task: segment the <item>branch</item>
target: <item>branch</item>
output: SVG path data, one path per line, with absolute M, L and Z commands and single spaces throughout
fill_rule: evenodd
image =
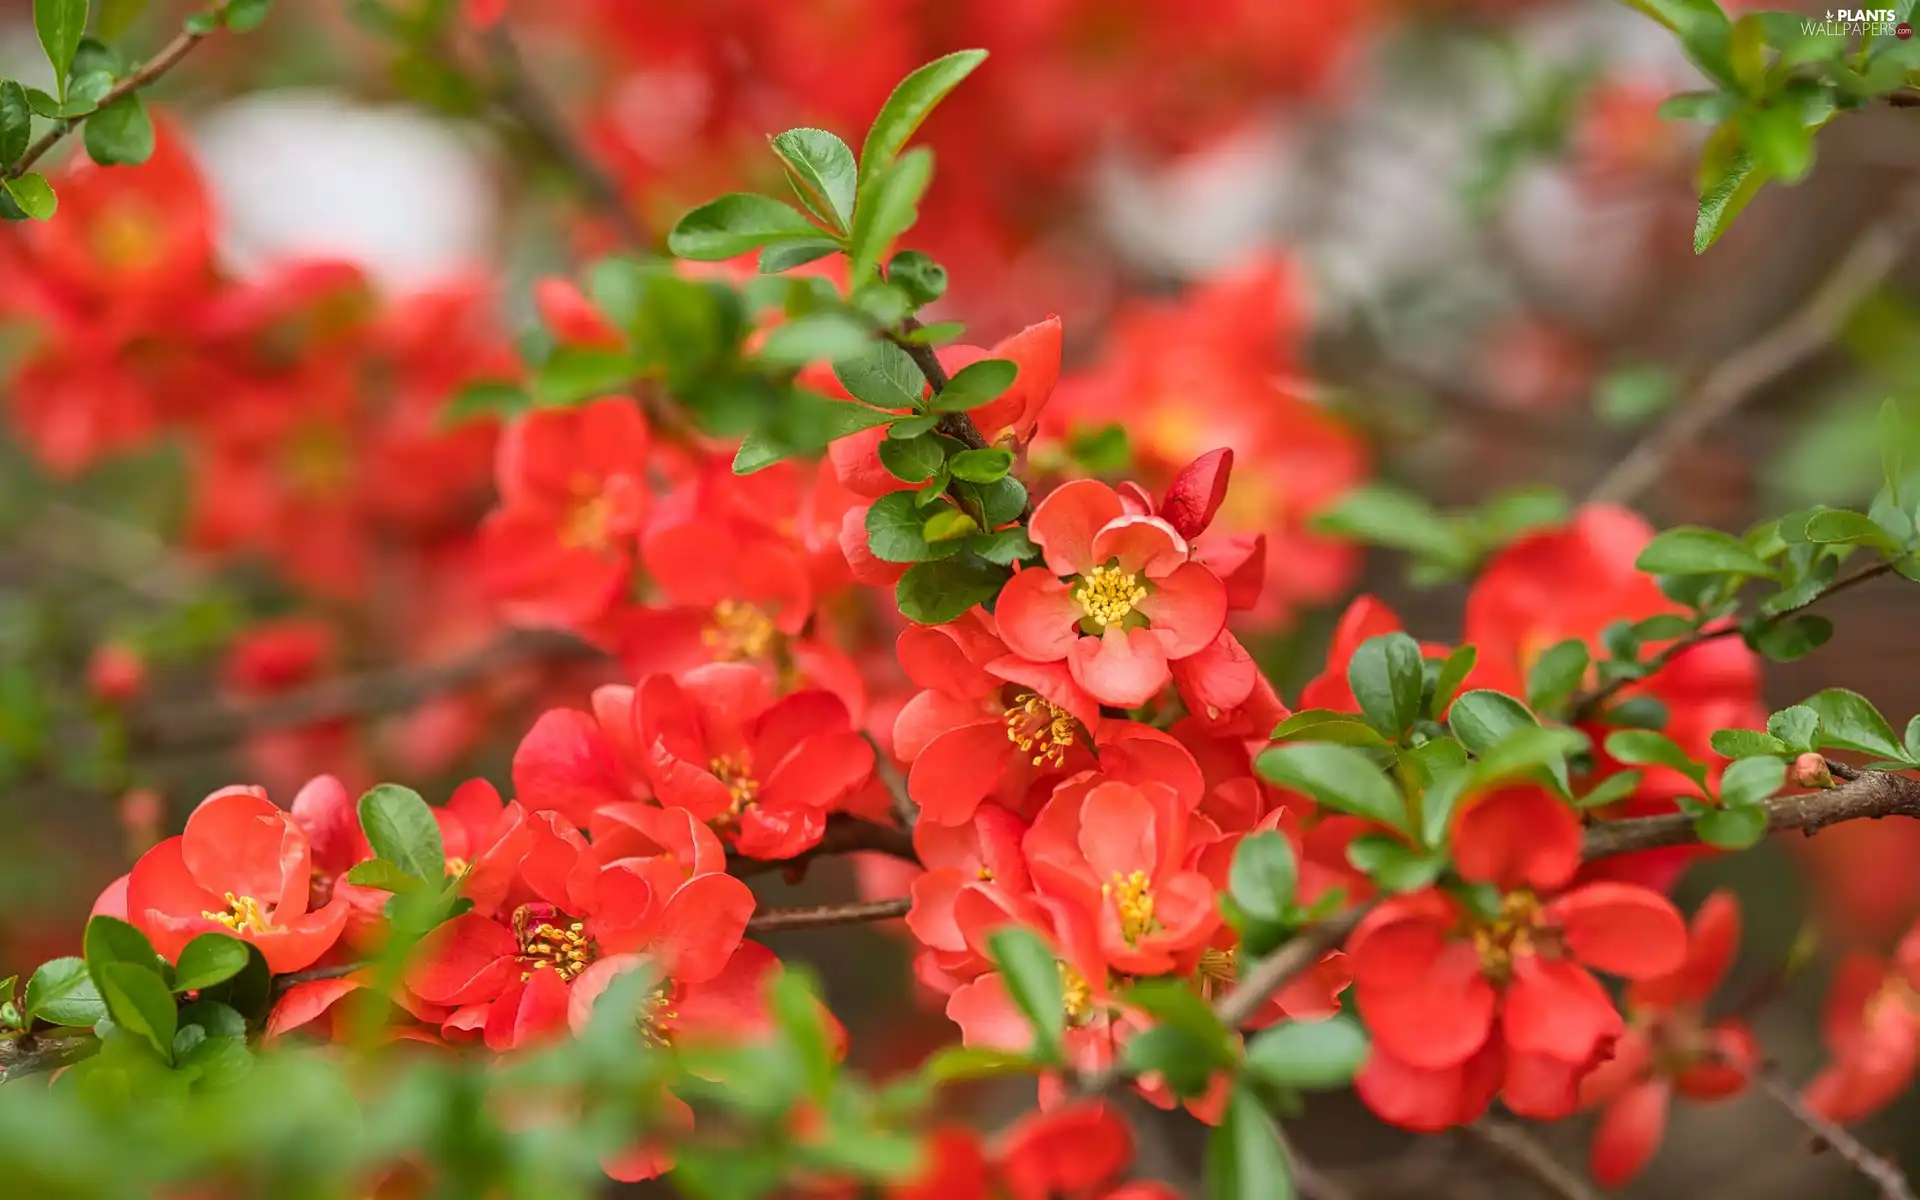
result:
M 190 28 L 184 28 L 155 55 L 114 85 L 101 99 L 94 112 L 98 112 L 120 99 L 158 80 L 182 60 L 202 40 L 212 32 L 212 27 L 200 32 Z M 30 145 L 17 162 L 0 175 L 0 179 L 17 179 L 28 171 L 46 154 L 85 120 L 85 115 L 60 121 Z
M 1544 1191 L 1562 1200 L 1601 1200 L 1601 1194 L 1582 1176 L 1562 1163 L 1520 1124 L 1491 1117 L 1484 1117 L 1460 1127 L 1463 1133 L 1489 1151 L 1517 1172 L 1528 1177 Z
M 910 834 L 899 828 L 883 825 L 842 814 L 833 814 L 828 819 L 826 832 L 819 844 L 794 858 L 768 861 L 730 853 L 728 870 L 733 875 L 744 878 L 776 871 L 784 871 L 796 879 L 812 861 L 818 858 L 850 853 L 871 852 L 884 854 L 917 864 L 918 859 Z
M 251 702 L 220 702 L 194 707 L 148 710 L 135 719 L 135 738 L 143 745 L 174 749 L 223 744 L 258 730 L 308 725 L 345 717 L 400 711 L 413 707 L 426 698 L 470 685 L 505 667 L 532 661 L 597 658 L 601 652 L 585 643 L 557 634 L 523 630 L 509 633 L 468 654 L 435 665 L 407 667 L 326 681 L 305 689 Z
M 933 393 L 938 394 L 947 386 L 949 379 L 933 347 L 910 339 L 908 335 L 923 328 L 918 320 L 910 315 L 901 322 L 902 333 L 887 333 L 888 338 L 905 351 L 926 378 Z M 936 427 L 937 432 L 961 442 L 970 449 L 984 449 L 990 446 L 966 411 L 942 414 Z M 1021 517 L 1023 523 L 1032 516 L 1033 502 L 1030 492 Z
M 1842 1157 L 1855 1171 L 1875 1184 L 1884 1200 L 1916 1200 L 1916 1196 L 1904 1174 L 1897 1165 L 1872 1151 L 1844 1128 L 1808 1107 L 1794 1089 L 1785 1082 L 1771 1066 L 1763 1065 L 1752 1071 L 1749 1078 L 1792 1117 Z
M 816 906 L 772 909 L 757 914 L 748 921 L 747 933 L 754 934 L 882 921 L 904 917 L 913 904 L 909 896 L 881 900 Z
M 1643 681 L 1659 672 L 1683 654 L 1701 644 L 1741 633 L 1738 625 L 1723 625 L 1710 630 L 1698 631 L 1669 645 L 1644 664 L 1645 669 L 1639 676 L 1618 678 L 1598 689 L 1575 697 L 1569 707 L 1569 722 L 1573 723 L 1594 715 L 1611 698 L 1631 684 Z M 1756 635 L 1823 600 L 1893 571 L 1892 561 L 1882 561 L 1835 583 L 1803 603 L 1774 614 L 1756 630 Z
M 1824 349 L 1856 304 L 1893 272 L 1920 217 L 1920 190 L 1901 194 L 1890 211 L 1860 235 L 1828 277 L 1787 318 L 1708 371 L 1692 394 L 1597 482 L 1587 495 L 1588 502 L 1630 504 L 1658 479 L 1669 460 L 1717 422 L 1734 411 L 1763 386 Z
M 98 1051 L 99 1041 L 89 1029 L 74 1031 L 30 1033 L 0 1041 L 0 1084 L 31 1075 L 53 1071 L 74 1064 Z
M 1829 826 L 1847 821 L 1895 816 L 1920 817 L 1920 780 L 1883 771 L 1858 771 L 1856 777 L 1833 788 L 1800 795 L 1778 796 L 1764 802 L 1768 832 L 1799 830 L 1808 837 Z M 1607 822 L 1589 828 L 1582 851 L 1588 861 L 1643 850 L 1696 843 L 1692 819 L 1682 813 Z
M 534 80 L 505 21 L 495 24 L 485 35 L 485 44 L 499 81 L 494 98 L 550 160 L 574 180 L 579 189 L 615 227 L 625 242 L 635 248 L 647 247 L 652 240 L 624 198 L 617 184 L 576 140 L 565 118 Z

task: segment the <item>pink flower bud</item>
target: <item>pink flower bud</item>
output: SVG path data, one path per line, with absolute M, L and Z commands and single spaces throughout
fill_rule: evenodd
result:
M 1827 763 L 1822 755 L 1810 752 L 1799 755 L 1793 763 L 1789 773 L 1791 781 L 1799 787 L 1820 789 L 1833 788 L 1835 784 Z

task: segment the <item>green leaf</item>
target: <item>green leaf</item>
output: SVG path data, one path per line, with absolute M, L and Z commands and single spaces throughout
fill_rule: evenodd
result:
M 1418 643 L 1404 633 L 1395 632 L 1367 639 L 1354 651 L 1347 668 L 1348 682 L 1364 717 L 1389 740 L 1398 741 L 1420 717 L 1424 688 L 1424 662 Z
M 1577 639 L 1568 639 L 1553 646 L 1540 655 L 1528 675 L 1527 691 L 1528 705 L 1535 710 L 1555 710 L 1562 706 L 1580 686 L 1590 666 L 1589 652 L 1585 643 Z
M 1298 743 L 1268 748 L 1256 758 L 1256 769 L 1267 780 L 1305 793 L 1325 807 L 1374 820 L 1407 832 L 1408 818 L 1404 799 L 1370 758 L 1356 750 L 1328 743 Z
M 968 365 L 952 375 L 944 388 L 931 399 L 930 406 L 934 411 L 947 412 L 967 411 L 985 404 L 1000 396 L 1013 384 L 1018 374 L 1018 364 L 1006 359 L 984 359 Z
M 1311 522 L 1316 531 L 1340 535 L 1465 566 L 1473 554 L 1458 530 L 1419 495 L 1384 484 L 1370 484 L 1349 492 Z
M 1157 1074 L 1161 1082 L 1176 1095 L 1185 1098 L 1199 1096 L 1207 1091 L 1215 1070 L 1191 1034 L 1180 1028 L 1164 1025 L 1156 1025 L 1133 1034 L 1121 1048 L 1120 1058 L 1122 1069 L 1130 1076 Z
M 636 364 L 627 352 L 585 346 L 563 345 L 556 348 L 536 372 L 532 387 L 533 394 L 540 405 L 548 407 L 570 407 L 598 397 L 619 393 L 628 387 L 636 373 Z
M 1368 1055 L 1370 1042 L 1363 1028 L 1355 1020 L 1341 1013 L 1319 1021 L 1291 1021 L 1262 1031 L 1248 1043 L 1244 1069 L 1258 1079 L 1277 1087 L 1305 1090 L 1330 1090 L 1347 1086 Z
M 1004 448 L 990 447 L 989 448 L 964 450 L 953 456 L 950 464 L 953 477 L 974 483 L 992 483 L 1006 476 L 1013 462 L 1013 454 Z
M 1612 370 L 1599 381 L 1595 398 L 1595 412 L 1607 425 L 1628 426 L 1648 420 L 1669 406 L 1677 394 L 1672 372 L 1659 366 L 1631 365 Z
M 865 322 L 844 313 L 822 312 L 799 317 L 771 329 L 761 347 L 760 356 L 763 361 L 780 366 L 799 366 L 818 361 L 834 361 L 861 355 L 875 340 L 876 334 Z
M 1353 714 L 1325 709 L 1311 709 L 1294 713 L 1276 727 L 1272 734 L 1273 741 L 1328 742 L 1357 746 L 1382 747 L 1390 744 L 1376 729 Z
M 937 544 L 967 537 L 979 531 L 979 527 L 972 517 L 955 508 L 947 507 L 937 511 L 925 521 L 922 532 L 928 544 Z
M 1435 675 L 1429 714 L 1433 719 L 1439 720 L 1454 700 L 1459 689 L 1471 672 L 1477 661 L 1477 648 L 1472 645 L 1463 645 L 1451 651 L 1441 664 Z
M 31 114 L 24 91 L 20 84 L 11 80 L 0 81 L 0 166 L 8 165 L 19 159 L 29 145 L 31 129 Z
M 889 423 L 887 437 L 899 440 L 905 440 L 917 437 L 935 430 L 941 418 L 935 414 L 922 416 L 897 418 Z
M 177 1026 L 177 1008 L 172 995 L 157 970 L 124 961 L 112 961 L 93 968 L 100 990 L 110 1014 L 117 1025 L 146 1040 L 164 1060 L 172 1063 L 172 1046 Z
M 445 879 L 445 855 L 441 832 L 431 809 L 416 792 L 395 784 L 379 784 L 360 797 L 358 808 L 362 828 L 376 856 L 394 863 L 419 880 L 438 885 Z
M 994 931 L 987 938 L 991 957 L 999 968 L 1010 996 L 1027 1018 L 1035 1036 L 1036 1055 L 1050 1062 L 1059 1062 L 1065 1026 L 1065 1014 L 1059 965 L 1052 951 L 1032 930 L 1020 925 L 1008 925 Z
M 1653 730 L 1627 729 L 1614 731 L 1605 741 L 1606 752 L 1618 761 L 1634 765 L 1670 767 L 1681 772 L 1704 788 L 1707 771 L 1705 765 L 1695 761 L 1669 737 Z
M 103 166 L 138 165 L 145 162 L 152 156 L 155 146 L 154 127 L 138 94 L 130 92 L 95 112 L 83 125 L 84 146 L 93 161 Z
M 1597 808 L 1623 800 L 1636 791 L 1643 776 L 1641 772 L 1632 770 L 1623 770 L 1610 775 L 1575 801 L 1576 808 L 1584 809 Z
M 1768 818 L 1766 810 L 1758 807 L 1717 808 L 1698 816 L 1694 822 L 1695 833 L 1703 843 L 1730 850 L 1745 849 L 1757 843 L 1766 833 Z
M 885 439 L 878 445 L 878 455 L 882 464 L 894 477 L 909 483 L 921 483 L 934 478 L 939 472 L 945 460 L 945 446 L 937 436 L 929 434 L 907 439 Z
M 1877 420 L 1876 433 L 1881 452 L 1883 481 L 1893 504 L 1897 507 L 1900 503 L 1900 488 L 1905 474 L 1906 426 L 1901 408 L 1892 398 L 1884 400 Z M 0 151 L 0 161 L 5 161 L 4 151 Z M 0 111 L 4 106 L 4 100 L 0 98 Z
M 1586 748 L 1588 739 L 1580 731 L 1559 726 L 1545 727 L 1529 724 L 1514 729 L 1492 744 L 1477 750 L 1478 760 L 1474 768 L 1475 783 L 1488 783 L 1534 773 L 1545 768 L 1564 793 L 1568 790 L 1565 758 Z
M 160 960 L 150 941 L 144 933 L 126 921 L 106 915 L 96 915 L 90 918 L 83 935 L 83 948 L 89 967 L 94 968 L 116 962 L 130 963 L 146 970 L 158 970 Z
M 101 38 L 111 39 L 119 37 L 140 16 L 147 6 L 147 0 L 101 0 L 95 22 L 96 31 Z
M 1642 551 L 1634 564 L 1640 571 L 1665 575 L 1721 574 L 1767 576 L 1774 570 L 1739 539 L 1720 531 L 1694 526 L 1681 526 L 1659 533 Z
M 1804 537 L 1807 542 L 1828 545 L 1869 545 L 1884 551 L 1895 552 L 1901 549 L 1881 528 L 1866 515 L 1848 510 L 1826 508 L 1815 511 L 1807 520 L 1804 527 Z
M 43 176 L 34 172 L 28 172 L 16 178 L 0 181 L 0 186 L 18 209 L 28 217 L 38 220 L 49 220 L 58 209 L 57 197 L 53 189 Z
M 954 486 L 983 517 L 983 528 L 996 529 L 1020 517 L 1027 502 L 1026 488 L 1013 476 L 1009 475 L 991 483 L 983 484 L 960 481 Z
M 1768 733 L 1783 742 L 1790 751 L 1796 754 L 1813 750 L 1820 732 L 1821 720 L 1819 713 L 1805 705 L 1795 705 L 1772 714 L 1767 723 Z
M 1788 184 L 1796 183 L 1805 177 L 1812 164 L 1814 153 L 1814 132 L 1803 123 L 1798 105 L 1788 102 L 1743 109 L 1738 118 L 1743 139 L 1760 167 Z
M 904 349 L 887 341 L 879 341 L 856 356 L 834 362 L 834 375 L 853 398 L 874 407 L 891 410 L 917 409 L 926 387 L 926 381 L 919 368 Z
M 442 411 L 441 425 L 449 427 L 474 420 L 493 418 L 507 420 L 532 406 L 532 398 L 519 384 L 498 380 L 478 380 L 461 388 Z
M 374 858 L 356 864 L 349 869 L 345 877 L 348 883 L 394 893 L 412 892 L 422 887 L 422 880 L 411 874 L 398 864 L 383 858 Z
M 1387 835 L 1370 834 L 1355 838 L 1348 846 L 1347 857 L 1349 864 L 1369 877 L 1383 890 L 1396 893 L 1416 891 L 1430 886 L 1448 866 L 1448 856 L 1443 852 L 1430 852 L 1413 846 Z
M 994 598 L 1008 577 L 1006 570 L 968 554 L 961 554 L 941 561 L 920 563 L 909 568 L 896 587 L 896 602 L 903 616 L 919 624 L 932 625 L 943 624 L 956 619 L 970 609 Z
M 1831 687 L 1802 702 L 1819 717 L 1820 727 L 1818 748 L 1836 748 L 1854 750 L 1888 759 L 1905 759 L 1905 751 L 1888 722 L 1864 696 L 1846 689 Z
M 970 49 L 955 52 L 920 67 L 905 78 L 890 95 L 869 129 L 861 151 L 859 169 L 863 176 L 870 178 L 890 165 L 925 119 L 951 91 L 987 58 L 987 50 Z
M 668 249 L 677 257 L 702 261 L 723 261 L 774 243 L 801 238 L 819 238 L 820 230 L 795 208 L 771 197 L 752 193 L 731 193 L 701 206 L 684 215 L 668 235 Z
M 1784 620 L 1765 621 L 1757 634 L 1751 640 L 1754 649 L 1773 661 L 1792 661 L 1805 656 L 1826 643 L 1832 637 L 1833 627 L 1831 620 L 1817 614 L 1797 614 Z
M 877 263 L 889 253 L 895 240 L 914 225 L 918 217 L 918 204 L 932 180 L 933 152 L 923 147 L 907 153 L 875 176 L 870 169 L 862 170 L 867 182 L 863 185 L 849 242 L 849 255 L 852 260 L 850 278 L 856 287 L 874 275 Z
M 1036 557 L 1039 553 L 1038 548 L 1029 538 L 1024 528 L 1016 526 L 1002 530 L 973 537 L 967 543 L 968 550 L 990 563 L 1007 566 Z
M 1029 1056 L 992 1048 L 948 1045 L 930 1055 L 920 1068 L 921 1074 L 936 1084 L 1036 1073 L 1039 1065 Z
M 1752 155 L 1744 148 L 1737 150 L 1701 193 L 1694 236 L 1695 254 L 1701 254 L 1715 243 L 1770 177 L 1766 169 L 1757 165 Z
M 1293 903 L 1297 887 L 1297 866 L 1291 844 L 1283 834 L 1272 829 L 1243 836 L 1229 864 L 1228 892 L 1242 910 L 1257 919 L 1272 923 L 1285 921 Z
M 1488 689 L 1477 689 L 1463 694 L 1455 700 L 1449 714 L 1449 725 L 1453 733 L 1474 754 L 1482 753 L 1520 728 L 1537 725 L 1536 718 L 1517 699 L 1500 692 Z
M 1288 1157 L 1275 1128 L 1256 1097 L 1244 1087 L 1237 1087 L 1230 1097 L 1223 1118 L 1208 1139 L 1204 1168 L 1206 1200 L 1294 1200 L 1297 1194 Z
M 210 932 L 195 936 L 182 949 L 175 966 L 172 990 L 177 993 L 200 990 L 223 982 L 238 974 L 248 963 L 249 949 L 244 941 L 226 934 Z
M 1659 117 L 1666 120 L 1717 125 L 1734 115 L 1741 107 L 1742 97 L 1731 93 L 1712 91 L 1693 91 L 1676 94 L 1663 101 L 1657 111 Z
M 887 264 L 886 275 L 889 281 L 903 289 L 915 307 L 929 304 L 943 296 L 948 288 L 948 275 L 944 267 L 920 251 L 906 250 L 894 254 Z
M 1729 765 L 1723 773 L 1720 783 L 1720 798 L 1722 804 L 1729 807 L 1756 804 L 1777 793 L 1784 784 L 1786 775 L 1786 764 L 1780 757 L 1763 757 L 1744 758 Z
M 60 957 L 41 963 L 28 982 L 25 1000 L 27 1021 L 40 1020 L 60 1026 L 85 1027 L 92 1025 L 105 1015 L 106 1009 L 85 961 L 77 957 Z
M 227 0 L 224 9 L 227 28 L 236 32 L 247 32 L 259 26 L 265 19 L 270 9 L 272 0 Z
M 88 18 L 88 0 L 34 0 L 33 11 L 35 28 L 41 45 L 52 68 L 59 95 L 63 101 L 67 95 L 69 71 L 84 32 Z
M 762 275 L 776 275 L 835 253 L 841 248 L 839 243 L 831 238 L 819 237 L 815 238 L 799 238 L 771 243 L 761 249 L 756 265 L 756 271 Z
M 791 185 L 803 203 L 817 216 L 842 234 L 848 231 L 853 217 L 858 181 L 858 170 L 852 152 L 839 137 L 828 131 L 809 128 L 787 130 L 771 139 L 772 148 L 789 169 Z
M 1739 759 L 1767 755 L 1783 755 L 1791 752 L 1790 747 L 1780 739 L 1766 733 L 1737 729 L 1724 729 L 1713 732 L 1709 743 L 1716 753 L 1731 759 Z

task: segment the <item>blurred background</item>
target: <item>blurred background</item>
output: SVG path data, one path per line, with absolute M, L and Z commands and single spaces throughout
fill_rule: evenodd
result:
M 443 3 L 283 0 L 255 33 L 210 40 L 154 90 L 161 149 L 143 168 L 56 167 L 58 222 L 0 230 L 0 975 L 71 950 L 96 894 L 216 785 L 262 781 L 283 801 L 307 774 L 404 779 L 435 801 L 474 773 L 502 782 L 517 737 L 544 706 L 577 703 L 608 668 L 506 628 L 476 579 L 470 534 L 488 503 L 493 428 L 440 420 L 447 403 L 541 347 L 532 284 L 633 239 L 657 244 L 680 211 L 724 189 L 783 190 L 765 136 L 810 123 L 855 141 L 896 80 L 936 54 L 981 45 L 993 56 L 927 125 L 937 177 L 909 243 L 947 265 L 953 286 L 935 311 L 983 346 L 1051 312 L 1064 318 L 1068 361 L 1043 450 L 1150 476 L 1222 443 L 1241 455 L 1229 517 L 1275 537 L 1258 645 L 1287 699 L 1319 668 L 1333 617 L 1359 591 L 1383 596 L 1422 640 L 1457 641 L 1465 581 L 1327 531 L 1314 517 L 1361 485 L 1401 487 L 1458 516 L 1478 553 L 1565 512 L 1722 364 L 1803 310 L 1867 230 L 1896 230 L 1920 183 L 1920 115 L 1891 107 L 1848 115 L 1820 136 L 1818 165 L 1799 187 L 1769 186 L 1710 254 L 1691 251 L 1701 127 L 1659 119 L 1659 102 L 1700 82 L 1669 34 L 1622 3 L 1506 0 L 525 0 L 491 28 Z M 1920 377 L 1920 318 L 1907 267 L 1892 264 L 1826 346 L 1752 378 L 1739 409 L 1622 496 L 1656 523 L 1730 527 L 1811 502 L 1863 504 L 1879 482 L 1874 413 Z M 1846 946 L 1885 947 L 1920 909 L 1920 827 L 1875 821 L 1695 869 L 1681 900 L 1726 883 L 1741 895 L 1750 931 L 1733 987 L 1764 977 L 1820 914 L 1816 963 L 1760 1020 L 1761 1041 L 1796 1081 L 1820 1059 L 1817 1016 L 1827 965 Z M 1762 1101 L 1687 1109 L 1636 1197 L 1846 1195 L 1863 1187 Z M 1338 1096 L 1289 1129 L 1342 1194 L 1365 1197 L 1521 1196 L 1527 1186 L 1456 1138 L 1406 1142 Z M 774 937 L 774 948 L 818 963 L 862 1065 L 884 1072 L 950 1036 L 937 1004 L 916 993 L 899 940 L 864 929 Z M 1765 676 L 1769 708 L 1839 683 L 1866 693 L 1899 725 L 1920 706 L 1920 650 L 1909 593 L 1878 583 L 1835 600 L 1830 644 Z M 1201 1142 L 1191 1121 L 1142 1117 L 1145 1165 L 1191 1184 Z M 28 0 L 0 0 L 0 76 L 45 83 Z M 164 42 L 188 8 L 107 2 L 131 56 Z M 1920 1165 L 1911 1103 L 1868 1125 L 1865 1140 Z M 819 868 L 791 894 L 826 899 L 855 886 L 839 864 Z M 1586 1153 L 1578 1121 L 1544 1132 L 1569 1163 Z M 982 1095 L 987 1117 L 1028 1097 Z

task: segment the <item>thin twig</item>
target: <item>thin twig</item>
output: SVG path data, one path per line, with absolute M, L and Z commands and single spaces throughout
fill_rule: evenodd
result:
M 1597 714 L 1605 703 L 1629 685 L 1646 680 L 1673 662 L 1676 658 L 1702 644 L 1741 633 L 1739 626 L 1730 624 L 1696 632 L 1667 646 L 1644 664 L 1644 671 L 1636 677 L 1620 677 L 1591 692 L 1575 696 L 1569 706 L 1569 722 L 1576 722 Z M 1815 604 L 1893 571 L 1892 561 L 1881 561 L 1833 584 L 1803 603 L 1772 615 L 1755 631 L 1757 635 Z
M 889 793 L 891 800 L 891 808 L 896 818 L 909 833 L 914 829 L 918 822 L 920 814 L 919 806 L 912 800 L 905 780 L 895 766 L 891 757 L 876 737 L 869 732 L 863 732 L 863 736 L 872 748 L 875 756 L 875 773 Z
M 114 85 L 101 99 L 94 112 L 107 108 L 116 101 L 153 83 L 174 67 L 217 27 L 210 27 L 201 32 L 185 27 L 155 55 Z M 30 145 L 18 160 L 0 176 L 9 180 L 19 178 L 33 167 L 42 157 L 87 119 L 85 115 L 59 121 Z
M 1920 780 L 1884 771 L 1860 771 L 1856 778 L 1832 788 L 1799 795 L 1777 796 L 1763 802 L 1769 832 L 1799 830 L 1808 837 L 1836 823 L 1893 816 L 1920 817 Z M 1583 847 L 1584 857 L 1590 860 L 1650 849 L 1696 843 L 1692 818 L 1682 813 L 1606 822 L 1588 829 Z
M 891 340 L 905 351 L 924 375 L 933 393 L 938 394 L 948 386 L 949 378 L 933 347 L 913 339 L 911 335 L 923 328 L 919 321 L 910 315 L 901 322 L 901 333 L 888 335 Z M 966 411 L 942 414 L 936 427 L 938 432 L 961 442 L 969 449 L 989 449 L 989 444 Z M 1029 493 L 1020 519 L 1023 523 L 1032 516 L 1033 502 Z
M 651 239 L 614 181 L 579 143 L 562 114 L 534 80 L 507 24 L 501 21 L 486 32 L 485 43 L 498 80 L 496 100 L 550 160 L 572 178 L 588 200 L 614 225 L 624 241 L 633 248 L 649 247 Z
M 1784 320 L 1718 364 L 1705 375 L 1689 397 L 1611 468 L 1588 493 L 1588 502 L 1631 503 L 1657 481 L 1671 459 L 1695 439 L 1737 408 L 1762 387 L 1826 347 L 1852 309 L 1900 264 L 1908 240 L 1920 220 L 1920 190 L 1909 190 L 1898 197 L 1889 212 L 1863 232 L 1824 281 Z
M 0 1040 L 0 1084 L 31 1075 L 53 1071 L 80 1061 L 96 1052 L 100 1043 L 90 1030 L 70 1030 L 66 1031 L 31 1033 Z
M 1875 1184 L 1884 1200 L 1916 1200 L 1915 1194 L 1905 1175 L 1897 1165 L 1868 1148 L 1846 1129 L 1807 1106 L 1795 1089 L 1784 1081 L 1772 1066 L 1763 1064 L 1750 1073 L 1750 1078 L 1760 1089 L 1817 1138 L 1829 1146 L 1858 1173 Z
M 778 871 L 797 877 L 814 859 L 848 853 L 872 852 L 884 854 L 917 864 L 918 860 L 910 835 L 899 828 L 883 825 L 842 814 L 834 814 L 828 818 L 827 829 L 819 844 L 794 858 L 779 860 L 760 860 L 738 855 L 730 855 L 728 869 L 731 874 L 742 878 Z
M 746 927 L 748 933 L 755 934 L 883 921 L 905 916 L 913 904 L 909 896 L 879 900 L 815 906 L 772 909 L 757 914 L 750 919 Z
M 272 999 L 277 1001 L 294 987 L 306 983 L 343 978 L 375 965 L 368 962 L 351 962 L 328 966 L 311 968 L 274 977 L 270 990 Z
M 1490 1117 L 1483 1117 L 1461 1127 L 1463 1133 L 1519 1173 L 1525 1175 L 1546 1192 L 1562 1200 L 1601 1200 L 1601 1193 L 1578 1173 L 1559 1161 L 1550 1150 L 1518 1123 Z

